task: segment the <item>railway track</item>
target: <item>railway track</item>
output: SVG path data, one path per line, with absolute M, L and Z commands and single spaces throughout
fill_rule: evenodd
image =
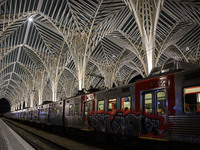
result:
M 28 143 L 37 150 L 100 150 L 105 149 L 97 145 L 89 145 L 89 143 L 84 143 L 77 140 L 73 140 L 63 136 L 56 135 L 55 133 L 51 133 L 41 130 L 38 129 L 12 120 L 4 118 L 4 122 L 8 125 Z
M 31 145 L 37 150 L 68 150 L 66 149 L 73 150 L 108 150 L 113 149 L 117 150 L 126 149 L 128 150 L 133 148 L 132 146 L 135 145 L 134 150 L 142 150 L 145 148 L 136 142 L 136 141 L 128 143 L 123 143 L 124 141 L 123 140 L 119 140 L 116 138 L 112 139 L 110 136 L 108 139 L 104 139 L 104 137 L 99 135 L 95 137 L 92 134 L 92 132 L 88 132 L 81 131 L 72 133 L 67 135 L 59 132 L 55 133 L 55 131 L 50 130 L 44 131 L 44 129 L 41 130 L 37 128 L 27 125 L 26 125 L 25 121 L 24 123 L 4 118 L 3 120 L 17 133 Z
M 63 133 L 57 132 L 56 134 L 54 131 L 50 130 L 46 131 L 27 125 L 24 123 L 18 122 L 5 118 L 4 117 L 4 122 L 6 123 L 17 133 L 25 140 L 37 150 L 92 150 L 108 150 L 112 149 L 119 150 L 123 149 L 130 150 L 128 149 L 141 150 L 160 150 L 161 147 L 163 150 L 184 148 L 188 148 L 192 150 L 196 150 L 200 147 L 194 145 L 174 142 L 167 142 L 157 141 L 138 139 L 133 139 L 123 140 L 123 138 L 120 140 L 116 138 L 112 139 L 112 138 L 105 139 L 103 142 L 103 137 L 99 136 L 96 136 L 102 140 L 101 142 L 97 142 L 95 138 L 90 131 L 87 136 L 85 134 L 81 135 L 82 133 L 80 131 L 72 134 L 77 136 L 72 136 L 69 134 L 67 135 Z

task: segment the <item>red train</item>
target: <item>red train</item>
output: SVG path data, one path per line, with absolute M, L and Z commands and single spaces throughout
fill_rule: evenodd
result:
M 192 70 L 178 70 L 176 69 L 171 71 L 165 66 L 160 69 L 156 67 L 150 77 L 143 79 L 131 84 L 102 91 L 87 94 L 66 99 L 67 100 L 46 104 L 31 108 L 15 111 L 10 113 L 9 117 L 49 125 L 63 126 L 69 129 L 70 128 L 82 129 L 92 131 L 97 131 L 105 133 L 118 134 L 131 136 L 135 136 L 140 138 L 144 138 L 164 140 L 172 140 L 196 143 L 200 143 L 200 67 Z M 169 66 L 175 66 L 172 62 L 171 64 L 166 64 Z M 161 73 L 160 73 L 161 70 L 170 72 Z M 159 75 L 154 75 L 155 72 L 159 72 Z M 185 63 L 184 67 L 188 65 Z

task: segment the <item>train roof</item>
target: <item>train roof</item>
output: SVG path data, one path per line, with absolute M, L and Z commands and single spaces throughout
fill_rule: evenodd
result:
M 197 65 L 191 63 L 183 62 L 175 60 L 170 59 L 169 61 L 168 59 L 168 61 L 164 63 L 164 65 L 156 67 L 154 67 L 148 77 L 137 80 L 136 82 L 148 79 L 154 78 L 165 75 L 173 73 L 183 72 L 187 71 L 200 69 Z

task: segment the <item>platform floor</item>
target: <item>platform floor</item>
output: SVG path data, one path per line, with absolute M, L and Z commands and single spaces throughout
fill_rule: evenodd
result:
M 35 149 L 24 140 L 15 132 L 6 124 L 2 121 L 1 117 L 0 120 L 0 150 L 33 150 Z

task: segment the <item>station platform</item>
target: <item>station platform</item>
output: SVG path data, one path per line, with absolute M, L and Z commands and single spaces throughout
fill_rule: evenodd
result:
M 14 131 L 6 124 L 3 122 L 1 118 L 0 119 L 0 150 L 34 150 L 34 148 L 30 145 L 23 139 Z

